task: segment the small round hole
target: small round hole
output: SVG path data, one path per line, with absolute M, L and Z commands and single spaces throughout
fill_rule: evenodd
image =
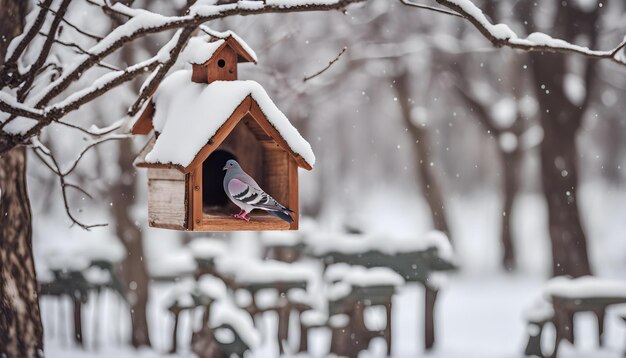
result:
M 221 68 L 225 67 L 226 63 L 225 60 L 221 59 L 219 60 L 218 61 L 218 66 Z

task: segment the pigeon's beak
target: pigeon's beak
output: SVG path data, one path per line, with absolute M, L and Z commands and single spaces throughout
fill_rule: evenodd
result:
M 221 169 L 224 171 L 228 169 L 227 166 L 225 166 Z

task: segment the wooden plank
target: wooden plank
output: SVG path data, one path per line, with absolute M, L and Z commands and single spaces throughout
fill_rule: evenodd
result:
M 149 103 L 148 103 L 140 116 L 134 124 L 130 132 L 135 135 L 145 135 L 149 133 L 153 128 L 152 121 L 155 110 L 154 103 L 151 98 Z
M 256 102 L 257 101 L 252 100 L 251 103 L 250 112 L 257 122 L 263 129 L 266 133 L 272 137 L 280 146 L 283 150 L 287 151 L 290 155 L 294 157 L 299 166 L 304 168 L 308 170 L 312 170 L 312 166 L 308 163 L 298 154 L 294 152 L 276 129 L 267 119 L 265 115 L 260 108 Z
M 298 178 L 298 166 L 295 160 L 291 156 L 289 159 L 288 182 L 288 207 L 295 212 L 292 216 L 294 220 L 291 224 L 290 227 L 291 230 L 298 230 L 299 224 L 299 201 Z
M 176 180 L 183 181 L 185 180 L 185 176 L 186 175 L 175 169 L 152 168 L 148 168 L 148 179 L 172 180 Z
M 283 205 L 288 205 L 289 193 L 289 154 L 281 149 L 265 149 L 264 154 L 263 181 L 261 185 L 264 190 L 271 196 Z
M 289 230 L 290 228 L 288 223 L 267 213 L 259 213 L 253 212 L 251 216 L 251 220 L 247 222 L 243 220 L 236 219 L 227 214 L 217 215 L 204 214 L 201 225 L 194 228 L 194 231 L 250 231 L 273 230 Z
M 148 214 L 150 226 L 165 225 L 175 227 L 185 227 L 186 222 L 185 194 L 186 190 L 184 181 L 152 179 L 148 181 Z
M 195 230 L 200 225 L 201 225 L 203 213 L 202 212 L 202 165 L 195 170 L 188 174 L 189 178 L 189 184 L 188 191 L 189 189 L 188 199 L 189 211 L 188 228 L 191 230 Z
M 247 96 L 235 110 L 226 122 L 220 127 L 216 133 L 202 149 L 196 155 L 193 161 L 188 166 L 183 169 L 183 173 L 188 173 L 194 170 L 201 165 L 212 152 L 220 146 L 220 145 L 230 133 L 237 124 L 249 111 L 252 100 L 251 96 Z

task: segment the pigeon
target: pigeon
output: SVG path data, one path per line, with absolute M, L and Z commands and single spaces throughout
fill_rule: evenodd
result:
M 264 210 L 273 215 L 289 223 L 293 222 L 291 215 L 294 212 L 276 201 L 276 200 L 262 190 L 255 180 L 243 170 L 237 161 L 230 159 L 223 168 L 226 172 L 223 183 L 225 192 L 232 202 L 236 204 L 241 210 L 239 214 L 234 214 L 233 217 L 243 220 L 249 221 L 250 217 L 248 215 L 252 210 L 257 209 Z

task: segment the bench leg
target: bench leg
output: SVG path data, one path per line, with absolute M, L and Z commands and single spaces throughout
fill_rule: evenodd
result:
M 172 343 L 170 351 L 171 355 L 172 354 L 176 353 L 177 349 L 177 333 L 179 322 L 179 316 L 180 312 L 176 311 L 174 314 L 174 324 L 172 336 Z
M 434 347 L 435 339 L 435 324 L 434 313 L 436 300 L 438 292 L 437 290 L 425 285 L 425 311 L 424 320 L 425 318 L 424 335 L 425 349 L 429 350 Z
M 390 298 L 385 305 L 386 311 L 386 325 L 384 333 L 385 341 L 386 339 L 387 349 L 387 356 L 391 357 L 392 334 L 391 336 L 392 324 L 392 302 L 391 298 Z
M 598 330 L 598 345 L 601 347 L 605 346 L 604 345 L 604 341 L 603 337 L 604 331 L 605 311 L 604 307 L 601 309 L 597 310 L 594 312 L 597 318 Z

